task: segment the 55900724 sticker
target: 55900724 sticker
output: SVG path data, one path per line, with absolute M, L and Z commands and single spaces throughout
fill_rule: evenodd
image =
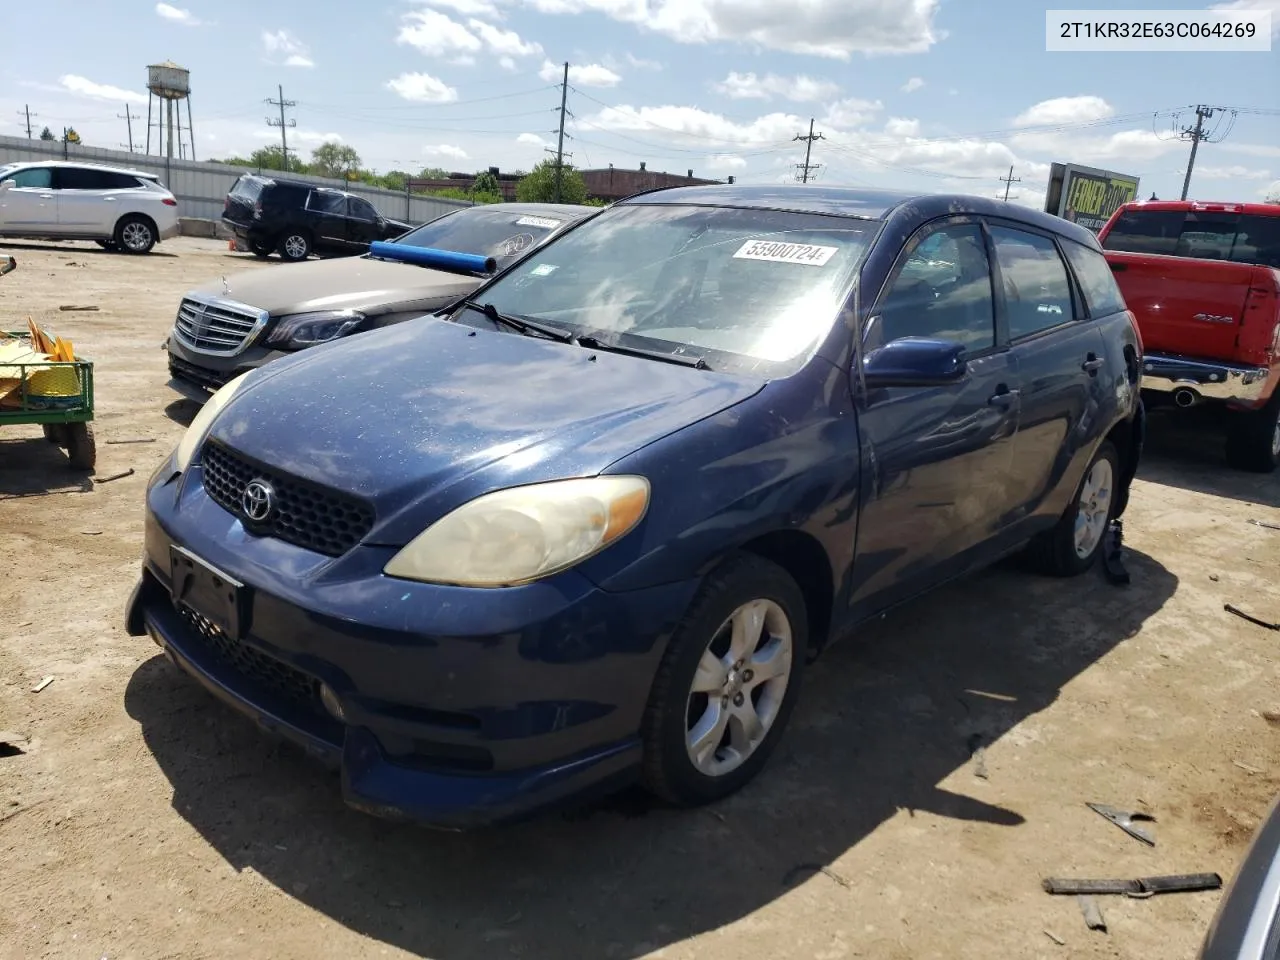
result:
M 561 225 L 562 221 L 552 218 L 548 218 L 533 216 L 523 216 L 516 220 L 516 225 L 523 226 L 530 226 L 548 230 L 553 230 L 557 228 Z
M 748 240 L 733 254 L 733 258 L 817 266 L 824 266 L 837 251 L 838 247 L 764 240 Z

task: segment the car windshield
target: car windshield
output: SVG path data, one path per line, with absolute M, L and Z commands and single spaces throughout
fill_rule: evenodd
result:
M 779 377 L 800 368 L 829 330 L 850 288 L 853 275 L 879 225 L 874 221 L 846 217 L 750 209 L 631 204 L 612 208 L 540 250 L 475 296 L 502 313 L 544 321 L 605 343 L 703 359 L 711 368 Z
M 492 208 L 474 207 L 445 215 L 414 230 L 397 239 L 396 243 L 492 257 L 501 265 L 514 259 L 547 240 L 572 219 L 567 213 L 556 211 L 533 214 L 512 212 L 496 206 Z

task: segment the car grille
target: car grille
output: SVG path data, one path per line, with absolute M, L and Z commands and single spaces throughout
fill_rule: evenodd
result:
M 187 380 L 212 391 L 216 391 L 230 380 L 235 371 L 217 371 L 204 368 L 171 355 L 169 359 L 169 367 L 171 376 Z
M 359 543 L 372 527 L 375 518 L 371 506 L 357 498 L 337 493 L 256 464 L 214 441 L 205 444 L 202 455 L 204 486 L 211 499 L 230 512 L 240 517 L 248 528 L 261 535 L 267 535 L 319 553 L 334 557 L 342 555 Z M 245 488 L 253 479 L 265 480 L 273 488 L 276 500 L 275 511 L 262 526 L 255 528 L 244 515 L 241 504 Z
M 243 642 L 232 638 L 205 617 L 188 608 L 179 606 L 178 611 L 208 651 L 243 676 L 293 704 L 306 708 L 320 715 L 324 715 L 319 699 L 317 680 L 281 661 Z
M 216 355 L 234 354 L 245 347 L 264 321 L 264 314 L 251 308 L 213 300 L 205 301 L 188 297 L 181 301 L 175 323 L 175 334 L 182 343 L 193 350 Z

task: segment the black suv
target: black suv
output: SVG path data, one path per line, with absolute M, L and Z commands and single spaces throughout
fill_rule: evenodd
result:
M 348 255 L 366 252 L 371 241 L 392 239 L 410 230 L 411 225 L 382 217 L 367 200 L 336 189 L 321 187 L 302 181 L 246 174 L 239 178 L 225 199 L 222 220 L 255 255 L 265 258 L 276 250 L 284 260 L 300 261 L 315 253 Z

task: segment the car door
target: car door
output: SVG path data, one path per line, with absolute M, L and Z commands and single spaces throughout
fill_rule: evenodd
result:
M 58 200 L 59 233 L 70 235 L 109 236 L 117 218 L 118 199 L 111 189 L 114 183 L 111 172 L 73 166 L 56 167 L 54 182 Z
M 41 234 L 50 235 L 58 233 L 58 211 L 56 194 L 53 189 L 53 167 L 27 167 L 4 175 L 5 181 L 12 181 L 14 185 L 0 193 L 0 228 L 8 232 L 27 230 L 38 230 Z
M 379 239 L 381 234 L 378 215 L 374 207 L 367 201 L 358 197 L 346 196 L 346 237 L 348 245 L 352 250 L 362 252 L 373 241 Z
M 1055 238 L 1027 227 L 989 222 L 999 301 L 1006 318 L 1012 357 L 1021 389 L 1021 414 L 1010 479 L 1014 510 L 1010 520 L 1017 525 L 1046 526 L 1060 515 L 1081 476 L 1101 425 L 1100 412 L 1107 410 L 1106 381 L 1099 376 L 1106 364 L 1104 339 L 1096 324 L 1089 318 Z
M 329 252 L 342 253 L 348 252 L 346 205 L 346 196 L 338 191 L 317 189 L 309 192 L 306 202 L 306 207 L 309 221 L 314 233 L 316 246 Z
M 988 250 L 981 224 L 970 218 L 931 223 L 908 241 L 871 313 L 863 353 L 894 340 L 911 336 L 950 340 L 966 346 L 967 374 L 961 381 L 946 386 L 869 388 L 860 403 L 859 424 L 863 450 L 863 498 L 857 534 L 857 552 L 851 596 L 856 616 L 901 600 L 990 559 L 1010 495 L 1007 485 L 1019 415 L 1017 377 L 998 329 Z

